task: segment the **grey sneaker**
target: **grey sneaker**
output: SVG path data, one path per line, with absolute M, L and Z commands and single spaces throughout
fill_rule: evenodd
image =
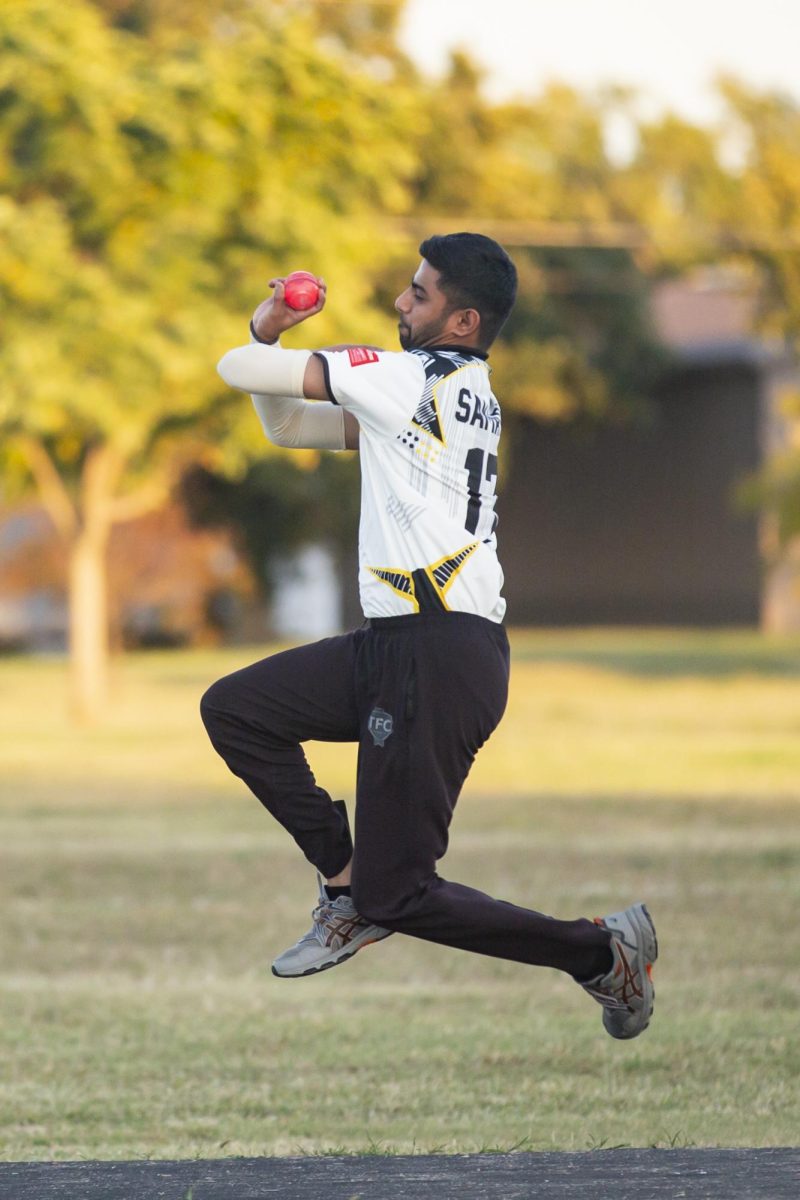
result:
M 633 1039 L 647 1028 L 653 1011 L 655 994 L 652 979 L 652 966 L 659 954 L 654 924 L 644 903 L 637 903 L 621 912 L 596 919 L 596 923 L 609 931 L 614 962 L 607 974 L 582 983 L 585 990 L 603 1006 L 603 1025 L 611 1036 L 618 1039 Z
M 350 897 L 341 896 L 332 901 L 328 899 L 321 879 L 318 875 L 320 892 L 319 903 L 313 911 L 311 929 L 292 947 L 275 959 L 272 965 L 272 974 L 281 977 L 301 977 L 325 970 L 347 960 L 364 947 L 390 935 L 392 931 L 372 924 L 358 914 Z

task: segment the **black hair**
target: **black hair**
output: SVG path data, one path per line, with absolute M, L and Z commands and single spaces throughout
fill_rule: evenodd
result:
M 485 350 L 492 344 L 510 313 L 515 301 L 517 288 L 517 271 L 510 257 L 498 243 L 484 235 L 466 232 L 432 236 L 422 242 L 419 248 L 420 255 L 440 273 L 439 287 L 449 300 L 451 308 L 474 308 L 480 314 L 479 347 Z

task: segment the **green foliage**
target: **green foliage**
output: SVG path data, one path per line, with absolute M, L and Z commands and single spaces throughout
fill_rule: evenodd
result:
M 658 121 L 640 124 L 638 131 L 638 148 L 632 163 L 620 170 L 612 181 L 613 195 L 620 214 L 646 229 L 650 241 L 649 262 L 657 270 L 678 271 L 701 262 L 718 260 L 721 249 L 721 234 L 735 218 L 738 187 L 736 177 L 721 163 L 719 138 L 710 130 L 696 127 L 668 113 Z
M 743 162 L 738 175 L 738 210 L 728 229 L 729 256 L 743 266 L 757 279 L 760 290 L 759 320 L 762 334 L 796 360 L 800 351 L 800 131 L 800 104 L 783 94 L 759 94 L 726 77 L 720 85 L 729 110 L 729 135 L 735 138 Z M 800 535 L 800 409 L 796 390 L 790 390 L 782 396 L 780 417 L 787 431 L 785 448 L 765 464 L 761 472 L 745 486 L 742 495 L 746 504 L 767 509 L 774 515 L 777 544 L 771 553 Z
M 797 349 L 800 338 L 800 148 L 800 104 L 781 94 L 758 94 L 731 79 L 724 79 L 720 84 L 728 105 L 731 132 L 738 140 L 745 160 L 740 175 L 738 220 L 733 228 L 733 236 L 752 255 L 764 287 L 762 306 L 762 324 L 765 332 L 784 338 Z
M 108 23 L 87 0 L 66 7 L 52 0 L 12 1 L 0 13 L 0 167 L 5 193 L 0 201 L 0 294 L 9 314 L 0 337 L 0 422 L 8 435 L 23 431 L 43 440 L 63 479 L 75 484 L 88 448 L 100 441 L 114 444 L 132 478 L 164 468 L 191 429 L 194 443 L 223 428 L 231 405 L 212 368 L 218 353 L 244 336 L 247 314 L 278 265 L 309 265 L 343 279 L 317 332 L 336 341 L 355 318 L 370 337 L 386 330 L 366 312 L 369 287 L 366 277 L 371 213 L 402 207 L 413 158 L 404 136 L 405 100 L 315 45 L 306 15 L 269 4 L 258 17 L 244 6 L 206 35 L 158 21 L 148 38 Z
M 504 332 L 504 338 L 491 357 L 502 383 L 500 393 L 511 409 L 547 420 L 628 420 L 646 411 L 648 391 L 668 359 L 650 325 L 647 305 L 648 283 L 628 251 L 605 248 L 553 248 L 517 252 L 516 256 L 522 284 L 520 298 Z

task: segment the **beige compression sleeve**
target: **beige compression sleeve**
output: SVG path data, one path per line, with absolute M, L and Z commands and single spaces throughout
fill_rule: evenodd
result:
M 249 392 L 267 438 L 276 445 L 288 448 L 345 450 L 344 411 L 328 401 L 310 402 L 303 398 L 303 377 L 311 352 L 290 350 L 274 345 L 253 342 L 225 353 L 218 365 L 218 373 L 230 386 Z
M 256 342 L 229 350 L 219 361 L 217 369 L 224 381 L 233 387 L 246 392 L 269 395 L 303 397 L 303 382 L 306 366 L 311 355 L 311 351 L 285 349 L 276 344 L 272 345 Z
M 252 400 L 267 438 L 276 445 L 296 449 L 319 449 L 342 450 L 346 448 L 345 443 L 344 410 L 328 401 L 311 402 L 293 397 L 270 396 L 253 393 Z

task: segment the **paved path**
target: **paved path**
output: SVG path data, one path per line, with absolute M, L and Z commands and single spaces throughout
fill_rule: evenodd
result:
M 529 1200 L 800 1200 L 800 1149 L 668 1150 L 623 1150 L 581 1153 L 520 1153 L 500 1155 L 228 1159 L 210 1161 L 132 1162 L 0 1163 L 0 1200 L 273 1200 Z

